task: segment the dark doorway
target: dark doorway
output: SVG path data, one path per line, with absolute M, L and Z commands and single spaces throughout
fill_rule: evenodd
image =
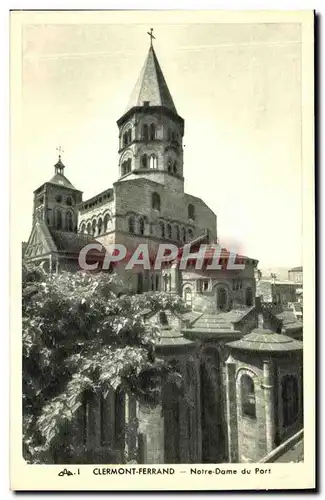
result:
M 225 311 L 227 307 L 227 293 L 225 288 L 221 287 L 217 289 L 217 306 L 218 310 L 223 311 Z

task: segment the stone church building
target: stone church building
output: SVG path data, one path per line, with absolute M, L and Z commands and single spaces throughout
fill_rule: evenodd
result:
M 255 272 L 258 260 L 238 255 L 236 262 L 244 264 L 244 269 L 226 269 L 230 253 L 225 249 L 221 250 L 220 269 L 208 270 L 217 238 L 217 216 L 201 199 L 184 191 L 183 141 L 185 121 L 178 113 L 151 42 L 148 54 L 126 109 L 117 122 L 119 157 L 116 182 L 90 199 L 83 200 L 82 192 L 67 179 L 61 156 L 55 166 L 54 176 L 34 192 L 33 226 L 24 253 L 24 262 L 38 262 L 51 272 L 78 270 L 78 254 L 87 243 L 99 242 L 104 246 L 111 244 L 124 244 L 131 253 L 142 243 L 148 244 L 150 254 L 155 255 L 160 243 L 172 243 L 181 248 L 189 242 L 194 253 L 203 244 L 207 245 L 203 267 L 198 271 L 192 262 L 182 271 L 177 258 L 161 271 L 126 270 L 122 264 L 115 267 L 115 272 L 121 276 L 128 291 L 140 293 L 147 291 L 164 291 L 181 295 L 188 307 L 187 314 L 177 315 L 169 311 L 153 315 L 148 311 L 144 311 L 147 328 L 158 328 L 160 332 L 155 355 L 173 363 L 183 379 L 181 392 L 172 382 L 163 387 L 161 402 L 154 408 L 139 403 L 132 395 L 119 390 L 110 392 L 107 398 L 86 394 L 70 436 L 74 443 L 88 448 L 93 463 L 123 463 L 134 460 L 139 463 L 198 463 L 253 462 L 259 460 L 303 426 L 302 393 L 302 343 L 288 335 L 282 322 L 272 312 L 271 308 L 256 298 Z M 94 249 L 88 256 L 88 262 L 95 262 L 103 256 Z

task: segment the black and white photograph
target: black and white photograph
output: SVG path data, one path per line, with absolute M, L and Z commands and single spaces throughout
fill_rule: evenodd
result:
M 226 474 L 228 481 L 274 481 L 272 464 L 295 464 L 297 471 L 290 469 L 291 482 L 301 475 L 308 455 L 308 477 L 311 484 L 313 451 L 306 455 L 306 439 L 314 450 L 314 435 L 305 400 L 314 401 L 314 382 L 311 377 L 307 395 L 305 358 L 314 359 L 312 260 L 306 260 L 305 239 L 313 233 L 313 146 L 305 147 L 306 137 L 312 141 L 313 87 L 304 84 L 306 60 L 312 71 L 313 13 L 258 19 L 248 13 L 240 23 L 237 18 L 199 13 L 137 12 L 52 12 L 12 12 L 13 32 L 19 31 L 10 51 L 21 54 L 12 99 L 17 98 L 13 124 L 12 218 L 19 262 L 16 305 L 20 342 L 17 379 L 22 391 L 15 419 L 21 419 L 21 457 L 25 467 L 50 465 L 58 480 L 76 482 L 87 464 L 93 480 L 131 482 L 131 476 L 147 474 L 152 482 L 199 480 L 220 481 Z M 306 42 L 311 60 L 303 55 Z M 313 253 L 314 239 L 310 239 L 309 251 Z

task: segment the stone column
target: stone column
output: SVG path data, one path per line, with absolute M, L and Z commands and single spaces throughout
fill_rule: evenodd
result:
M 127 443 L 126 441 L 127 449 L 127 457 L 129 461 L 136 460 L 138 451 L 138 442 L 137 437 L 138 431 L 137 408 L 137 402 L 135 396 L 129 392 L 127 400 Z
M 230 355 L 226 362 L 226 387 L 227 421 L 227 430 L 228 452 L 228 458 L 230 463 L 234 463 L 238 462 L 238 433 L 237 410 L 236 378 L 236 363 L 235 359 Z
M 143 455 L 142 459 L 145 459 L 147 464 L 161 464 L 165 463 L 164 450 L 164 418 L 161 404 L 158 404 L 154 407 L 147 407 L 140 403 L 138 412 L 139 426 L 139 435 L 140 455 Z
M 179 447 L 180 463 L 189 463 L 189 441 L 191 437 L 189 432 L 190 428 L 190 409 L 186 400 L 184 396 L 180 396 L 178 404 L 179 404 L 179 428 L 174 430 L 179 433 Z M 181 370 L 183 378 L 184 389 L 184 393 L 188 395 L 188 392 L 190 387 L 190 383 L 187 376 L 187 371 L 186 360 L 181 360 Z
M 265 411 L 265 420 L 266 442 L 266 452 L 268 453 L 272 451 L 275 446 L 274 442 L 275 436 L 275 430 L 274 407 L 274 375 L 273 368 L 271 360 L 263 360 L 263 382 L 262 387 L 264 391 Z
M 175 263 L 171 265 L 170 271 L 171 278 L 170 287 L 170 292 L 176 294 L 180 293 L 180 272 L 178 268 L 178 264 Z
M 113 389 L 110 389 L 106 397 L 107 398 L 102 397 L 102 416 L 101 414 L 102 422 L 102 444 L 111 448 L 113 448 L 115 444 L 115 393 Z

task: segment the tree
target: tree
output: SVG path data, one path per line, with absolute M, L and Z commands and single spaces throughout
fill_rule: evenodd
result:
M 120 285 L 115 276 L 103 273 L 93 274 L 84 272 L 47 275 L 42 269 L 23 266 L 22 289 L 23 399 L 23 446 L 25 459 L 32 463 L 46 462 L 53 449 L 61 444 L 69 426 L 82 402 L 84 391 L 103 392 L 105 396 L 110 388 L 124 387 L 138 398 L 144 398 L 148 404 L 155 404 L 160 395 L 163 380 L 173 374 L 173 368 L 161 360 L 155 359 L 155 334 L 147 329 L 142 315 L 144 310 L 157 311 L 168 309 L 181 312 L 184 307 L 181 298 L 163 293 L 150 292 L 139 295 L 119 295 Z

